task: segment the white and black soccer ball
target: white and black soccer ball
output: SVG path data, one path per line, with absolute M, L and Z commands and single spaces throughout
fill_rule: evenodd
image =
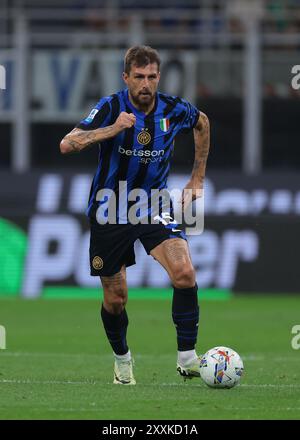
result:
M 214 388 L 231 388 L 235 386 L 239 383 L 244 370 L 243 362 L 239 354 L 230 348 L 222 346 L 218 347 L 215 347 L 209 350 L 202 356 L 200 364 L 200 376 L 207 385 Z

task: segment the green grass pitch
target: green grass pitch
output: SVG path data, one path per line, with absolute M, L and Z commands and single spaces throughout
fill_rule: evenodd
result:
M 247 296 L 234 297 L 226 301 L 200 301 L 200 320 L 198 346 L 199 354 L 217 345 L 225 345 L 237 350 L 244 360 L 245 373 L 239 386 L 229 390 L 210 389 L 198 378 L 185 382 L 176 374 L 176 346 L 175 331 L 171 319 L 171 306 L 169 300 L 130 300 L 127 307 L 130 323 L 128 334 L 129 345 L 135 359 L 135 375 L 137 382 L 136 387 L 126 387 L 112 384 L 113 366 L 111 351 L 99 321 L 100 301 L 92 300 L 44 300 L 0 299 L 0 324 L 6 327 L 6 350 L 0 350 L 0 419 L 104 419 L 115 420 L 138 419 L 146 420 L 237 419 L 300 419 L 300 350 L 293 350 L 291 345 L 293 325 L 300 324 L 300 296 Z

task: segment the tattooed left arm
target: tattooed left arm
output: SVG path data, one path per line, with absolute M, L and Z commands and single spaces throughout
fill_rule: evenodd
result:
M 206 164 L 210 146 L 210 126 L 208 117 L 203 113 L 201 112 L 197 123 L 193 131 L 194 136 L 195 148 L 195 156 L 191 179 L 193 181 L 197 188 L 203 189 L 205 173 L 206 169 Z
M 203 190 L 206 165 L 210 144 L 210 129 L 208 117 L 203 113 L 201 112 L 197 123 L 193 131 L 194 135 L 195 149 L 195 156 L 191 179 L 189 181 L 185 187 L 183 191 L 182 198 L 182 207 L 184 211 L 187 207 L 192 201 L 202 196 Z

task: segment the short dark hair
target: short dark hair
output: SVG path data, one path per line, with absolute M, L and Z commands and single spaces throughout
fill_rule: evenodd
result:
M 138 67 L 144 67 L 148 65 L 148 64 L 157 63 L 158 67 L 158 71 L 160 70 L 160 66 L 161 62 L 158 52 L 154 49 L 149 46 L 142 45 L 130 47 L 127 51 L 125 55 L 124 62 L 124 72 L 128 74 L 130 73 L 131 67 L 132 65 L 136 65 Z

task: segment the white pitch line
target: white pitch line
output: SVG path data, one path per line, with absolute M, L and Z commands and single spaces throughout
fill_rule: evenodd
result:
M 43 380 L 17 379 L 1 379 L 0 383 L 15 384 L 26 384 L 33 385 L 31 384 L 44 385 L 106 385 L 111 385 L 111 382 L 105 383 L 96 380 L 86 381 L 75 381 Z M 239 384 L 237 388 L 296 388 L 300 388 L 300 384 L 277 384 Z M 142 384 L 142 386 L 153 387 L 180 387 L 188 385 L 182 382 L 180 383 L 170 383 Z M 204 387 L 204 384 L 202 382 L 193 384 L 193 385 L 200 386 Z
M 264 411 L 281 411 L 279 412 L 286 411 L 300 411 L 300 407 L 269 407 L 265 408 L 261 407 L 232 407 L 224 406 L 221 410 L 232 411 L 259 411 L 260 413 Z M 81 412 L 98 412 L 103 414 L 103 408 L 75 408 L 61 407 L 59 408 L 47 407 L 30 408 L 35 411 L 41 411 L 60 412 L 58 413 L 65 412 L 72 412 L 76 413 Z M 0 407 L 0 410 L 7 410 L 7 407 Z M 210 411 L 217 410 L 219 413 L 219 409 L 211 408 Z
M 76 357 L 80 358 L 82 357 L 87 358 L 87 357 L 103 359 L 113 359 L 113 354 L 89 353 L 68 353 L 34 352 L 16 352 L 0 351 L 0 357 L 39 357 L 69 357 L 71 358 Z M 242 357 L 243 361 L 268 361 L 270 358 L 270 356 L 264 356 L 256 354 L 250 354 Z M 272 357 L 272 362 L 291 361 L 300 361 L 300 356 L 293 356 L 277 357 Z M 147 359 L 151 358 L 155 361 L 154 355 L 142 354 L 137 354 L 133 356 L 136 359 Z M 170 355 L 159 355 L 158 359 L 170 358 Z
M 17 379 L 2 379 L 1 378 L 0 383 L 17 384 L 26 384 L 33 385 L 31 384 L 46 385 L 57 385 L 55 384 L 62 385 L 94 385 L 99 384 L 102 382 L 92 381 L 67 381 L 51 380 L 39 381 L 41 380 Z
M 239 387 L 246 388 L 300 388 L 300 384 L 277 384 L 279 385 L 273 384 L 240 384 L 236 386 L 236 389 L 241 388 Z M 175 383 L 170 383 L 154 384 L 157 386 L 184 386 L 188 385 L 183 382 L 184 383 L 179 384 Z M 200 382 L 199 386 L 203 387 L 205 386 L 203 382 Z M 195 383 L 193 381 L 193 387 Z M 209 388 L 212 390 L 215 388 Z
M 101 381 L 72 381 L 44 380 L 40 380 L 18 379 L 0 379 L 0 383 L 7 384 L 16 384 L 27 385 L 25 384 L 33 385 L 37 384 L 38 385 L 92 385 L 112 385 L 112 382 L 108 382 L 104 383 Z M 145 387 L 160 386 L 164 387 L 171 386 L 179 386 L 181 387 L 187 384 L 180 382 L 178 383 L 167 383 L 147 384 L 143 383 L 142 386 Z M 201 382 L 197 384 L 197 386 L 201 385 L 204 386 Z
M 262 384 L 240 384 L 239 387 L 259 388 L 268 388 L 266 387 L 275 388 L 300 388 L 300 384 Z
M 267 408 L 259 407 L 224 407 L 223 406 L 222 411 L 224 410 L 231 411 L 231 410 L 246 411 L 250 410 L 251 411 L 260 411 L 258 412 L 265 411 L 291 411 L 295 410 L 296 411 L 300 411 L 300 408 L 296 407 L 285 407 L 287 408 L 279 407 L 265 407 Z
M 0 352 L 0 358 L 1 356 L 8 357 L 99 357 L 103 358 L 108 356 L 112 357 L 112 355 L 91 354 L 83 353 L 54 353 L 40 352 L 42 353 L 34 352 Z
M 225 407 L 221 409 L 223 410 L 224 409 L 228 411 L 257 411 L 261 412 L 262 410 L 269 411 L 300 411 L 300 408 L 289 407 L 285 408 L 279 407 L 266 408 L 256 407 Z M 89 408 L 91 409 L 85 408 L 76 409 L 74 408 L 61 408 L 57 409 L 53 408 L 42 408 L 51 411 L 62 411 L 66 412 L 89 411 L 103 412 L 103 408 Z

